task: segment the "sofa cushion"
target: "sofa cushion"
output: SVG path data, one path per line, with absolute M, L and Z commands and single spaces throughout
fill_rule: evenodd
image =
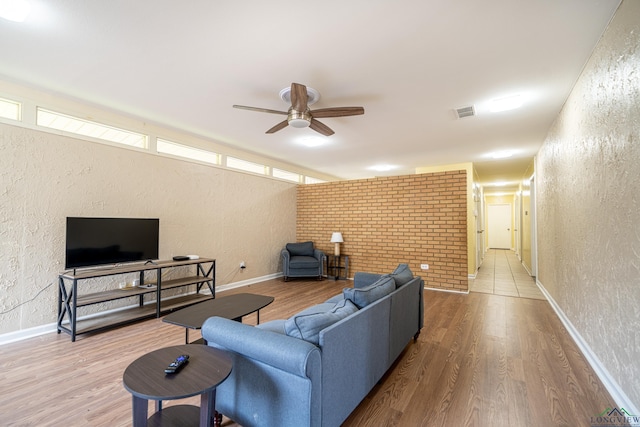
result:
M 289 263 L 289 268 L 295 269 L 310 268 L 319 268 L 319 260 L 312 256 L 291 256 Z
M 336 304 L 328 303 L 319 304 L 308 308 L 286 320 L 284 326 L 286 334 L 293 337 L 299 338 L 317 345 L 319 344 L 319 333 L 327 327 L 345 318 L 351 314 L 357 312 L 357 307 L 350 301 L 344 300 Z
M 325 301 L 325 303 L 331 303 L 335 304 L 344 300 L 344 296 L 343 292 L 332 297 Z
M 354 275 L 354 281 L 353 288 L 363 288 L 368 286 L 374 283 L 380 279 L 384 275 L 375 273 L 361 272 L 356 272 Z
M 255 326 L 256 328 L 270 331 L 282 334 L 286 334 L 284 326 L 285 319 L 277 319 L 275 320 L 274 320 L 259 324 Z
M 343 291 L 344 298 L 347 300 L 351 300 L 357 307 L 361 309 L 383 297 L 389 294 L 396 289 L 394 280 L 390 275 L 385 275 L 372 284 L 362 288 L 345 288 Z
M 314 249 L 313 242 L 309 241 L 308 242 L 290 243 L 286 244 L 286 248 L 289 252 L 291 256 L 307 256 L 314 257 Z
M 408 265 L 409 264 L 399 264 L 398 266 L 391 275 L 394 279 L 397 288 L 404 285 L 412 280 L 414 277 Z

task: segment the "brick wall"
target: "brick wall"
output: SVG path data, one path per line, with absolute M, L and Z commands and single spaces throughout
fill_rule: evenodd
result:
M 335 182 L 298 186 L 297 201 L 297 241 L 314 241 L 315 246 L 329 254 L 333 253 L 334 248 L 330 240 L 333 231 L 341 232 L 345 241 L 341 246 L 341 253 L 350 257 L 350 278 L 357 271 L 389 273 L 401 262 L 407 262 L 414 273 L 422 276 L 427 287 L 466 291 L 468 287 L 466 205 L 466 170 Z M 429 263 L 429 271 L 420 271 L 420 263 Z

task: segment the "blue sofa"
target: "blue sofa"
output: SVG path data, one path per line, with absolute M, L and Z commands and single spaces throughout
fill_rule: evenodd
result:
M 219 317 L 213 317 L 206 320 L 202 328 L 202 334 L 208 345 L 227 350 L 233 359 L 232 374 L 217 388 L 216 409 L 244 427 L 259 426 L 339 426 L 377 383 L 411 340 L 416 338 L 423 325 L 423 280 L 413 275 L 406 264 L 401 264 L 391 275 L 356 273 L 353 288 L 348 288 L 324 303 L 309 307 L 288 319 L 270 321 L 255 327 Z

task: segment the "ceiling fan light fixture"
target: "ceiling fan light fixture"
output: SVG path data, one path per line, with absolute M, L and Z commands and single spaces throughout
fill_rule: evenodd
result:
M 291 109 L 288 114 L 288 124 L 295 128 L 302 128 L 309 127 L 311 120 L 311 116 L 308 111 L 301 112 Z
M 292 119 L 288 121 L 289 125 L 295 128 L 302 128 L 309 127 L 310 125 L 310 121 L 300 118 L 296 119 Z

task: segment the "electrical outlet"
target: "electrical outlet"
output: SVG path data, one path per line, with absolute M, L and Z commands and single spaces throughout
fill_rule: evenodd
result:
M 246 267 L 245 262 L 243 261 L 240 262 L 240 267 L 241 269 L 245 269 Z
M 429 264 L 421 264 L 421 269 L 424 270 L 428 270 L 429 268 Z

